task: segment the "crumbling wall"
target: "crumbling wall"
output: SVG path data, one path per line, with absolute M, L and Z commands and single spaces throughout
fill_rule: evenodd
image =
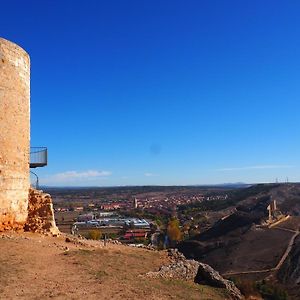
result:
M 30 116 L 30 60 L 28 54 L 21 48 L 17 45 L 4 39 L 0 38 L 0 231 L 11 229 L 23 228 L 27 218 L 29 178 Z
M 24 229 L 28 231 L 44 234 L 48 234 L 57 235 L 60 233 L 57 227 L 55 222 L 53 206 L 51 196 L 41 191 L 37 190 L 31 188 L 29 192 L 28 213 L 28 217 Z

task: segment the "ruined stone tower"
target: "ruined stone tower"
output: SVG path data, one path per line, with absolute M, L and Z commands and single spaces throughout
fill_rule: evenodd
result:
M 22 227 L 26 221 L 27 217 L 29 184 L 29 159 L 30 137 L 30 59 L 28 54 L 21 48 L 17 45 L 0 37 L 0 230 Z

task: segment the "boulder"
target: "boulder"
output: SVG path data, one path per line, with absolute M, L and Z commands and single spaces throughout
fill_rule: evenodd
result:
M 199 264 L 197 261 L 191 260 L 186 260 L 184 261 L 178 261 L 166 266 L 162 266 L 158 272 L 149 272 L 147 273 L 147 277 L 156 278 L 170 278 L 184 280 L 190 280 L 194 281 L 195 276 L 196 277 L 198 270 Z
M 171 249 L 167 252 L 171 261 L 171 264 L 161 267 L 158 272 L 149 272 L 145 275 L 148 277 L 155 278 L 171 278 L 185 280 L 189 281 L 190 280 L 199 283 L 209 285 L 214 287 L 223 288 L 227 290 L 232 299 L 237 300 L 243 299 L 242 294 L 232 281 L 227 280 L 222 277 L 218 272 L 208 265 L 194 260 L 186 259 L 184 255 L 176 249 Z
M 195 282 L 198 283 L 206 284 L 215 287 L 224 288 L 229 292 L 233 299 L 243 299 L 242 295 L 238 288 L 237 288 L 233 282 L 223 278 L 219 273 L 210 266 L 206 264 L 202 263 L 199 263 L 198 271 L 194 279 Z

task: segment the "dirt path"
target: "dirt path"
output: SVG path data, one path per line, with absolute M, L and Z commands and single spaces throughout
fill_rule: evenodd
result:
M 299 234 L 300 233 L 299 231 L 295 231 L 295 233 L 291 238 L 289 242 L 288 246 L 285 252 L 278 263 L 274 269 L 275 270 L 279 270 L 282 265 L 288 256 L 293 246 L 294 242 L 296 238 Z

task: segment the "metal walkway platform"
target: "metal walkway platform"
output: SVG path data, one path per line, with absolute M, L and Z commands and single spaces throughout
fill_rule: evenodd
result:
M 30 168 L 34 168 L 43 167 L 47 165 L 48 161 L 48 154 L 47 147 L 31 147 L 30 150 Z

